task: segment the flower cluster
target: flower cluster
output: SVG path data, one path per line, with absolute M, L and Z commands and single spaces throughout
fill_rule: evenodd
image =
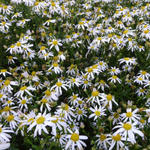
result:
M 150 60 L 150 0 L 144 0 L 75 0 L 9 0 L 0 4 L 0 41 L 1 39 L 0 62 L 0 149 L 6 149 L 9 147 L 18 145 L 18 141 L 22 138 L 22 144 L 26 149 L 35 148 L 38 143 L 41 149 L 52 148 L 59 148 L 67 150 L 98 149 L 133 149 L 136 144 L 137 148 L 148 146 L 150 135 L 146 132 L 150 130 Z

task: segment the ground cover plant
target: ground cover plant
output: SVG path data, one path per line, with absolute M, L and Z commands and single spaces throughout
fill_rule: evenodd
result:
M 0 0 L 0 149 L 21 150 L 84 150 L 97 150 L 101 149 L 105 150 L 136 149 L 150 149 L 150 0 L 42 0 Z

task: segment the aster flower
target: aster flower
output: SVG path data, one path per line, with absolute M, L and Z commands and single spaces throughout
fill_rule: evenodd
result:
M 0 71 L 0 75 L 4 75 L 2 76 L 6 77 L 6 74 L 11 75 L 11 73 L 6 70 L 8 69 L 1 69 Z
M 104 102 L 104 106 L 107 106 L 108 104 L 108 107 L 111 111 L 112 109 L 112 102 L 114 102 L 117 106 L 118 104 L 115 100 L 114 96 L 110 94 L 106 94 L 102 93 L 101 96 L 101 100 L 103 104 Z
M 126 113 L 121 114 L 122 120 L 124 120 L 124 122 L 130 121 L 131 122 L 138 122 L 139 118 L 140 120 L 140 115 L 139 114 L 135 114 L 139 111 L 139 109 L 135 109 L 133 112 L 131 108 L 127 108 L 126 111 Z
M 110 79 L 110 82 L 115 83 L 117 82 L 121 84 L 121 80 L 115 75 L 114 75 L 107 80 L 109 81 Z
M 62 93 L 62 89 L 68 90 L 67 89 L 68 85 L 62 80 L 58 79 L 58 80 L 55 85 L 51 87 L 51 90 L 55 89 L 56 92 L 61 95 Z
M 94 117 L 94 120 L 97 120 L 95 119 L 102 117 L 100 116 L 105 116 L 106 115 L 105 112 L 106 109 L 103 107 L 99 106 L 99 108 L 97 108 L 97 105 L 94 109 L 92 108 L 89 109 L 93 112 L 92 113 L 89 117 L 90 118 Z
M 74 130 L 76 131 L 74 132 L 69 129 L 68 130 L 70 134 L 65 137 L 70 140 L 67 142 L 65 149 L 67 150 L 70 146 L 72 150 L 75 150 L 76 148 L 76 147 L 80 149 L 84 149 L 82 148 L 87 146 L 86 145 L 82 140 L 86 140 L 89 138 L 87 136 L 79 135 L 79 131 L 78 130 Z
M 53 39 L 51 43 L 50 41 L 50 46 L 51 44 L 50 48 L 51 50 L 54 46 L 56 50 L 59 51 L 59 46 L 62 46 L 61 40 L 59 40 Z
M 132 58 L 126 57 L 125 58 L 119 59 L 120 64 L 125 63 L 127 64 L 125 65 L 133 65 L 138 64 L 136 62 L 136 58 Z
M 14 94 L 16 95 L 14 96 L 20 97 L 18 96 L 23 97 L 24 93 L 26 93 L 31 96 L 33 95 L 29 92 L 31 90 L 32 91 L 36 90 L 31 86 L 26 87 L 28 86 L 22 86 L 18 92 Z
M 128 150 L 128 148 L 129 147 L 125 146 L 126 145 L 122 142 L 126 140 L 121 134 L 117 134 L 113 133 L 115 134 L 109 136 L 111 137 L 107 139 L 110 140 L 111 140 L 109 150 L 112 150 L 115 146 L 116 144 L 116 150 L 120 150 L 120 148 L 125 148 L 123 149 Z
M 101 135 L 97 135 L 95 136 L 99 139 L 96 140 L 97 146 L 98 148 L 103 149 L 108 149 L 108 148 L 110 144 L 108 136 L 108 134 L 99 134 Z
M 50 114 L 46 114 L 46 112 L 42 113 L 44 114 L 39 113 L 35 118 L 33 122 L 32 121 L 29 127 L 28 126 L 28 131 L 32 130 L 34 126 L 35 127 L 36 126 L 35 130 L 34 131 L 34 137 L 38 135 L 41 135 L 43 130 L 47 135 L 49 133 L 47 129 L 46 130 L 46 126 L 52 126 L 52 123 L 50 121 L 51 117 Z
M 13 130 L 9 130 L 11 129 L 7 127 L 3 127 L 0 123 L 0 143 L 2 143 L 9 142 L 11 137 L 9 134 L 9 133 L 13 133 Z
M 114 129 L 120 128 L 114 133 L 117 134 L 121 134 L 125 139 L 129 138 L 127 139 L 132 143 L 136 143 L 135 134 L 137 134 L 143 138 L 144 138 L 144 134 L 137 128 L 136 129 L 137 122 L 133 122 L 135 123 L 128 122 L 124 123 L 120 122 L 118 125 L 113 128 Z
M 99 106 L 100 104 L 100 99 L 101 95 L 99 91 L 95 89 L 94 88 L 91 94 L 91 97 L 87 100 L 89 101 L 98 103 Z

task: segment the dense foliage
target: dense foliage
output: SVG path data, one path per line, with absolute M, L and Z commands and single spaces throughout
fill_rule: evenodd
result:
M 41 1 L 35 0 L 0 0 L 0 149 L 23 150 L 51 150 L 56 149 L 75 150 L 118 149 L 150 149 L 150 62 L 150 0 L 45 0 Z

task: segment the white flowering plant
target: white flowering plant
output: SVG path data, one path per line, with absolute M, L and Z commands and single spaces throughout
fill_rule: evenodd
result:
M 150 137 L 150 0 L 44 0 L 0 0 L 0 149 L 21 150 L 51 150 L 55 149 L 60 150 L 97 150 L 102 149 L 106 150 L 135 149 L 150 149 Z

